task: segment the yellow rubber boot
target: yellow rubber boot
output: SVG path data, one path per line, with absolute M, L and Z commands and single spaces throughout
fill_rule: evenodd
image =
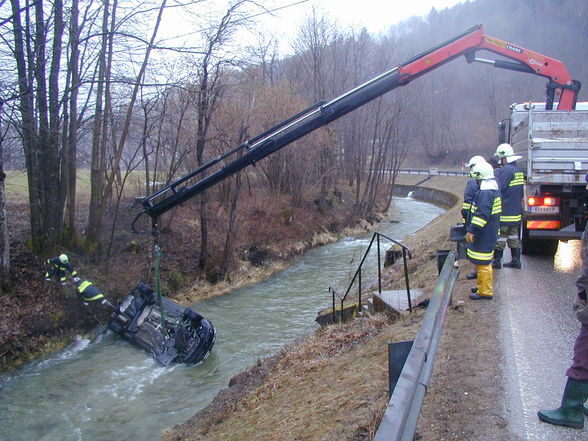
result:
M 473 300 L 478 300 L 485 299 L 489 300 L 493 298 L 493 278 L 492 263 L 487 265 L 477 265 L 477 292 L 468 296 Z

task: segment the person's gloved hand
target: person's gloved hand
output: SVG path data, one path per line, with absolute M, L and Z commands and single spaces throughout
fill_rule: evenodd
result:
M 467 232 L 465 236 L 465 239 L 467 243 L 473 243 L 474 241 L 474 237 L 475 237 L 473 233 L 469 232 Z

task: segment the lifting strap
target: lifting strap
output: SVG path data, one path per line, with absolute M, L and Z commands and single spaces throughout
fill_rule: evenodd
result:
M 153 220 L 152 225 L 152 235 L 154 242 L 155 268 L 155 283 L 157 298 L 157 302 L 161 318 L 161 324 L 164 329 L 166 326 L 166 322 L 164 310 L 162 302 L 162 297 L 160 279 L 160 262 L 162 254 L 158 241 L 159 236 L 158 231 L 156 220 Z

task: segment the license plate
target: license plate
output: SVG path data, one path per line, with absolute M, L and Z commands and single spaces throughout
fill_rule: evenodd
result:
M 559 207 L 557 206 L 532 206 L 530 207 L 529 208 L 529 212 L 533 213 L 552 214 L 558 214 L 559 212 Z

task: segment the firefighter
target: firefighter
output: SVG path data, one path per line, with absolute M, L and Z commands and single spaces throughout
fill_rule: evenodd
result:
M 57 257 L 51 258 L 47 260 L 47 264 L 51 265 L 53 267 L 47 271 L 45 275 L 45 280 L 50 282 L 52 277 L 58 280 L 62 285 L 66 285 L 66 270 L 70 273 L 72 277 L 76 277 L 77 273 L 73 268 L 69 262 L 68 256 L 66 254 L 62 254 Z
M 493 287 L 492 258 L 498 236 L 499 224 L 499 218 L 501 211 L 501 198 L 497 183 L 494 177 L 494 171 L 491 165 L 485 161 L 475 164 L 472 170 L 472 175 L 480 181 L 478 190 L 472 201 L 469 216 L 469 222 L 466 228 L 466 241 L 469 245 L 467 251 L 467 258 L 476 266 L 477 276 L 477 286 L 469 296 L 471 300 L 493 299 Z
M 496 171 L 496 178 L 501 192 L 502 202 L 502 213 L 500 217 L 500 232 L 495 251 L 492 267 L 499 270 L 502 266 L 501 260 L 507 244 L 511 252 L 511 262 L 503 264 L 506 267 L 520 269 L 521 265 L 520 256 L 521 254 L 519 234 L 522 217 L 522 204 L 524 181 L 524 175 L 515 162 L 522 157 L 515 154 L 511 145 L 506 143 L 498 145 L 495 155 L 498 159 L 500 166 Z
M 465 165 L 470 171 L 470 177 L 467 182 L 465 187 L 462 207 L 461 211 L 462 219 L 462 223 L 467 226 L 469 220 L 469 216 L 471 208 L 471 203 L 479 187 L 479 182 L 471 173 L 472 168 L 477 164 L 486 160 L 481 156 L 473 156 Z M 477 273 L 475 270 L 465 276 L 468 280 L 477 279 Z
M 91 281 L 85 280 L 75 277 L 73 280 L 76 285 L 77 289 L 76 290 L 78 295 L 82 300 L 87 307 L 91 303 L 99 302 L 99 303 L 108 307 L 113 310 L 117 309 L 95 286 Z

